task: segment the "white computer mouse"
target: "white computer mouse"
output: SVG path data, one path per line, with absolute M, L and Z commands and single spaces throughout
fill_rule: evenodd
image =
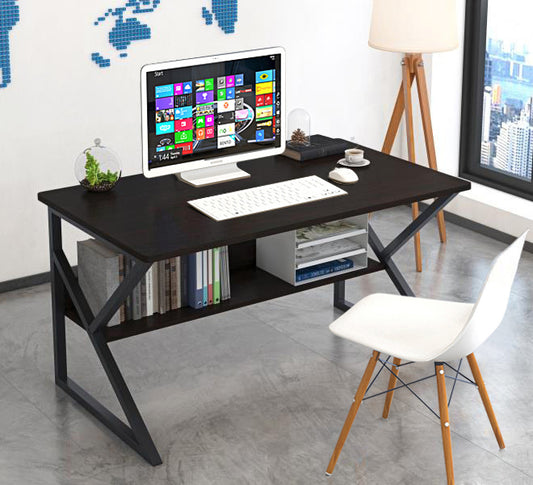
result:
M 343 184 L 352 184 L 358 182 L 358 177 L 356 173 L 352 170 L 348 168 L 338 167 L 333 170 L 329 172 L 329 179 L 335 182 Z

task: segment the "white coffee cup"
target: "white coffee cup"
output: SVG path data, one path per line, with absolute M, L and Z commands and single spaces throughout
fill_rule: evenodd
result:
M 351 148 L 346 150 L 345 151 L 345 160 L 347 164 L 354 165 L 359 165 L 363 163 L 364 161 L 364 151 L 361 149 L 355 148 Z

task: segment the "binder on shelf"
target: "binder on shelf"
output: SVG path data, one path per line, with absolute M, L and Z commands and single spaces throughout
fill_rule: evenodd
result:
M 208 262 L 207 270 L 208 286 L 208 305 L 212 305 L 214 300 L 213 293 L 213 249 L 209 249 L 207 252 Z
M 201 252 L 202 256 L 202 266 L 201 279 L 203 287 L 203 306 L 208 306 L 208 276 L 207 278 L 208 272 L 208 257 L 207 255 L 208 251 L 204 250 Z
M 214 304 L 220 303 L 220 248 L 214 248 L 213 251 L 213 300 Z
M 203 294 L 202 271 L 202 251 L 188 255 L 188 266 L 189 270 L 188 281 L 188 305 L 196 309 L 203 307 Z
M 221 300 L 223 301 L 229 299 L 231 296 L 230 286 L 229 269 L 229 257 L 228 246 L 223 246 L 220 251 L 221 265 L 221 276 L 220 274 L 221 282 Z

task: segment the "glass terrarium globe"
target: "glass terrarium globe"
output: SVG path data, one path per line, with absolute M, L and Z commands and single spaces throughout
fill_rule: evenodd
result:
M 117 155 L 113 150 L 101 145 L 101 140 L 98 138 L 94 140 L 94 145 L 84 150 L 77 158 L 75 164 L 75 175 L 80 184 L 89 191 L 100 192 L 104 192 L 112 189 L 118 181 L 121 175 L 121 167 L 119 159 Z
M 307 111 L 300 109 L 295 109 L 289 113 L 288 119 L 288 123 L 287 144 L 293 146 L 310 146 L 310 116 Z

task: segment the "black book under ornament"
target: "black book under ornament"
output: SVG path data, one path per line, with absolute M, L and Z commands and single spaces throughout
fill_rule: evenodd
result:
M 336 154 L 342 155 L 346 149 L 353 148 L 353 144 L 345 140 L 337 138 L 332 138 L 318 134 L 310 136 L 310 145 L 300 145 L 289 143 L 283 155 L 298 161 L 304 161 L 323 157 Z

